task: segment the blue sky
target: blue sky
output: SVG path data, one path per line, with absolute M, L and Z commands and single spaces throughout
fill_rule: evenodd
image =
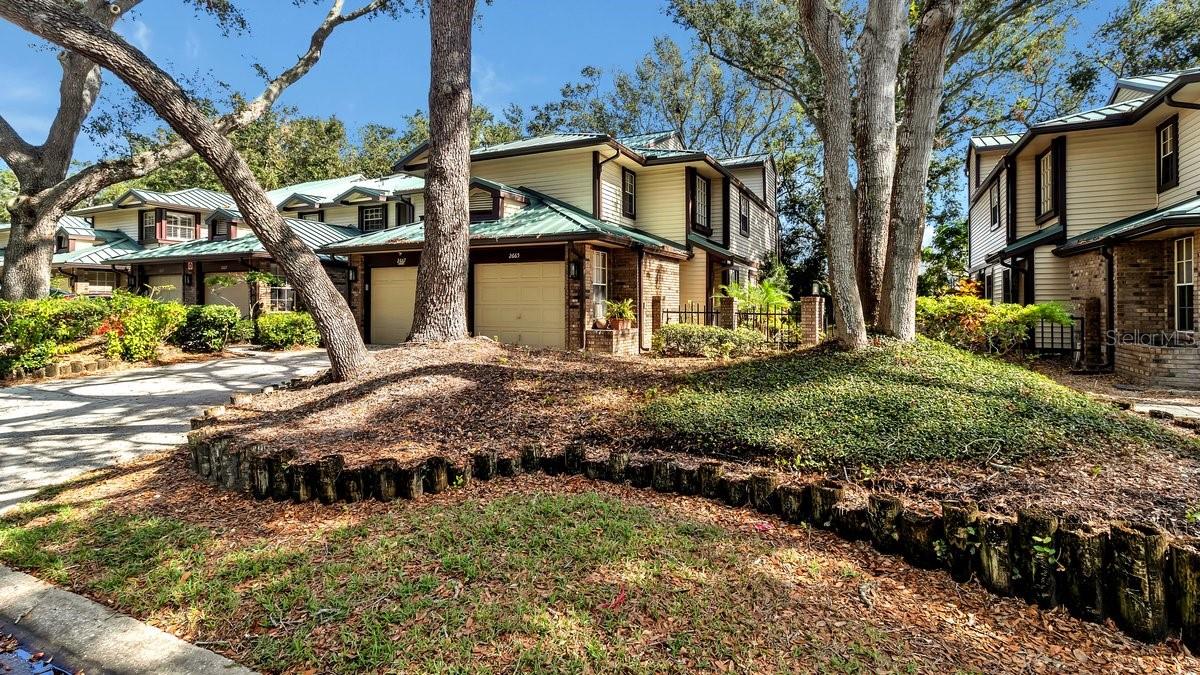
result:
M 489 6 L 480 2 L 482 18 L 474 32 L 473 83 L 476 102 L 498 110 L 511 101 L 523 106 L 555 99 L 562 83 L 576 78 L 584 65 L 627 68 L 649 50 L 656 35 L 669 34 L 686 43 L 688 36 L 663 13 L 664 4 L 653 0 L 498 0 Z M 273 75 L 294 61 L 327 8 L 328 0 L 297 7 L 287 0 L 252 0 L 241 3 L 252 27 L 249 35 L 223 37 L 210 16 L 196 17 L 191 8 L 178 1 L 148 0 L 117 25 L 121 33 L 178 78 L 195 81 L 216 78 L 245 93 L 257 93 L 261 84 L 250 64 L 263 63 Z M 280 100 L 310 115 L 337 115 L 353 129 L 369 121 L 398 126 L 401 116 L 426 106 L 429 54 L 427 19 L 414 13 L 397 19 L 383 18 L 344 25 L 331 37 L 319 65 Z M 0 90 L 0 111 L 29 141 L 42 141 L 55 111 L 59 70 L 52 51 L 36 48 L 28 33 L 0 21 L 0 69 L 7 83 Z M 86 138 L 81 138 L 76 159 L 94 159 L 97 153 Z M 347 7 L 358 7 L 367 0 L 346 0 Z M 114 77 L 106 73 L 106 86 L 116 89 Z

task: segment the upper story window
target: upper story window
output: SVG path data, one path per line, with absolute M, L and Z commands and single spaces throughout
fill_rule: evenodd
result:
M 1159 192 L 1178 186 L 1179 178 L 1178 165 L 1179 161 L 1178 140 L 1178 116 L 1168 120 L 1157 128 L 1157 186 Z
M 228 239 L 230 235 L 231 230 L 229 221 L 217 220 L 212 223 L 211 238 L 215 240 L 224 239 Z
M 56 236 L 56 252 L 66 252 L 69 248 L 69 241 L 67 236 L 61 234 Z
M 748 193 L 743 191 L 739 195 L 739 230 L 742 235 L 746 236 L 750 236 L 750 199 Z
M 359 210 L 359 223 L 360 229 L 364 232 L 368 232 L 386 229 L 387 225 L 387 209 L 386 205 L 373 205 L 371 206 L 362 206 Z
M 1000 225 L 1000 195 L 999 182 L 994 182 L 989 189 L 989 204 L 990 224 L 992 229 L 997 229 Z
M 142 241 L 153 241 L 157 239 L 157 227 L 156 212 L 152 210 L 141 212 L 140 235 Z
M 1062 141 L 1061 137 L 1053 142 L 1050 148 L 1037 156 L 1035 162 L 1035 214 L 1036 220 L 1039 225 L 1057 215 L 1059 204 L 1057 196 L 1062 187 L 1061 164 L 1059 154 L 1062 150 Z
M 301 220 L 320 222 L 322 219 L 322 213 L 319 211 L 314 211 L 310 212 L 299 212 L 296 217 Z
M 705 234 L 711 233 L 710 214 L 710 180 L 696 173 L 693 178 L 693 196 L 692 225 L 693 229 Z
M 629 169 L 622 167 L 622 215 L 628 218 L 636 218 L 636 173 Z
M 178 240 L 191 240 L 196 238 L 196 223 L 195 216 L 191 214 L 168 211 L 164 213 L 165 238 L 169 239 Z

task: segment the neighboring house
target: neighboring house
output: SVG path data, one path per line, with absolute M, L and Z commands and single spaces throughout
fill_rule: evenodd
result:
M 124 287 L 126 278 L 122 272 L 113 268 L 109 259 L 140 249 L 139 245 L 121 231 L 95 228 L 88 218 L 72 215 L 67 215 L 59 220 L 56 232 L 56 249 L 52 259 L 52 270 L 56 278 L 53 282 L 62 290 L 90 296 L 109 296 L 115 288 Z M 10 224 L 0 224 L 0 270 L 3 266 L 3 254 L 9 240 Z
M 708 307 L 720 284 L 754 281 L 763 258 L 779 251 L 779 226 L 775 203 L 776 179 L 773 161 L 767 154 L 721 160 L 681 146 L 677 135 L 669 132 L 619 138 L 601 134 L 554 134 L 475 149 L 471 155 L 471 248 L 468 284 L 468 322 L 473 334 L 495 336 L 506 342 L 573 349 L 583 348 L 585 330 L 605 314 L 605 300 L 634 300 L 638 320 L 637 342 L 648 348 L 655 306 L 672 311 L 684 306 Z M 420 205 L 415 198 L 409 220 L 329 246 L 321 252 L 348 256 L 354 273 L 350 301 L 366 338 L 375 343 L 403 342 L 411 328 L 417 269 L 424 235 Z M 428 147 L 420 146 L 397 164 L 395 170 L 421 176 L 427 168 Z
M 1055 301 L 1067 303 L 1082 320 L 1084 350 L 1090 362 L 1106 362 L 1127 378 L 1147 383 L 1200 386 L 1200 350 L 1171 347 L 1172 340 L 1190 340 L 1198 320 L 1194 272 L 1196 261 L 1196 231 L 1200 226 L 1200 69 L 1119 79 L 1107 106 L 1041 122 L 1021 134 L 971 138 L 967 156 L 970 211 L 969 270 L 981 282 L 985 298 L 1020 303 Z

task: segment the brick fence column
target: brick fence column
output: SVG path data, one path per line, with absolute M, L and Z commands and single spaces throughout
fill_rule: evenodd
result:
M 664 297 L 660 295 L 654 295 L 651 300 L 651 322 L 652 334 L 659 332 L 663 323 Z
M 732 330 L 737 328 L 738 319 L 737 315 L 738 311 L 737 299 L 727 296 L 721 296 L 717 298 L 718 304 L 718 326 Z
M 1080 304 L 1083 316 L 1082 324 L 1083 332 L 1082 354 L 1084 365 L 1089 368 L 1101 366 L 1104 362 L 1102 351 L 1105 341 L 1100 299 L 1092 297 L 1084 299 Z
M 801 315 L 800 317 L 801 343 L 805 345 L 813 345 L 820 342 L 825 323 L 824 316 L 825 302 L 822 296 L 804 296 L 799 299 Z

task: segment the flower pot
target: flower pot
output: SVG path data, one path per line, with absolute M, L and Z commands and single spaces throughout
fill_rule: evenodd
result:
M 632 320 L 625 318 L 613 318 L 608 320 L 609 327 L 614 330 L 624 330 L 632 327 Z
M 593 320 L 593 329 L 600 330 L 606 329 L 608 323 L 606 319 L 602 318 L 598 318 Z

